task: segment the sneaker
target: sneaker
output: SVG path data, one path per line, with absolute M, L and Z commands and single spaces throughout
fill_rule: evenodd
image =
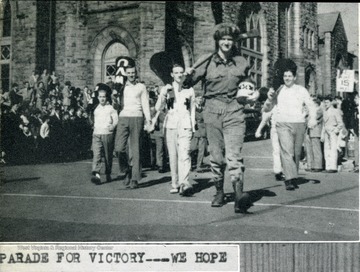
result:
M 91 179 L 91 182 L 95 184 L 96 185 L 100 185 L 101 183 L 101 178 L 99 173 L 95 173 Z
M 173 194 L 175 194 L 179 192 L 179 188 L 172 188 L 171 190 L 170 188 L 170 193 Z

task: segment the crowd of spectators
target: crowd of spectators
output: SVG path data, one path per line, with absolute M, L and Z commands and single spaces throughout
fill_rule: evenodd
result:
M 94 93 L 88 87 L 80 88 L 73 86 L 70 81 L 66 81 L 64 85 L 60 83 L 54 71 L 50 76 L 45 69 L 40 76 L 34 72 L 30 77 L 28 81 L 23 82 L 23 86 L 20 87 L 18 83 L 12 83 L 12 90 L 2 90 L 0 99 L 1 107 L 1 159 L 3 163 L 20 164 L 32 163 L 62 161 L 67 161 L 81 158 L 85 158 L 91 155 L 91 144 L 92 122 L 90 116 L 92 109 L 96 104 Z
M 332 160 L 336 161 L 337 169 L 332 169 L 331 172 L 336 172 L 341 170 L 342 163 L 350 159 L 354 159 L 354 171 L 358 172 L 359 163 L 358 154 L 358 137 L 359 133 L 358 104 L 358 94 L 356 90 L 354 92 L 346 94 L 344 98 L 340 96 L 333 96 L 329 95 L 324 97 L 320 96 L 313 96 L 313 99 L 318 108 L 318 116 L 319 134 L 312 136 L 312 132 L 308 129 L 307 133 L 307 137 L 312 138 L 320 138 L 322 143 L 321 146 L 322 170 L 327 170 L 326 161 Z M 309 153 L 317 153 L 306 138 L 304 142 L 304 159 L 307 163 L 307 171 L 313 170 L 311 161 L 313 161 L 312 156 L 309 156 Z M 334 135 L 333 139 L 328 138 L 328 142 L 326 139 L 326 132 L 330 130 L 334 130 Z M 335 113 L 330 114 L 326 114 L 330 110 Z M 326 103 L 328 103 L 329 107 L 325 107 Z

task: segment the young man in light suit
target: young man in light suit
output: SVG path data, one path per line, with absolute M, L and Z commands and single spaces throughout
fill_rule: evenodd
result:
M 337 173 L 337 161 L 338 153 L 337 149 L 338 141 L 338 136 L 344 125 L 341 114 L 341 112 L 333 107 L 332 100 L 333 100 L 331 96 L 327 96 L 324 100 L 325 109 L 324 116 L 324 125 L 322 130 L 321 141 L 324 142 L 324 153 L 326 165 L 324 172 L 329 173 Z
M 306 171 L 315 172 L 321 172 L 323 168 L 322 166 L 323 156 L 321 148 L 321 135 L 323 124 L 323 112 L 320 106 L 320 100 L 316 99 L 314 101 L 316 105 L 317 111 L 317 125 L 312 128 L 308 128 L 306 137 L 305 142 L 307 161 L 307 167 Z

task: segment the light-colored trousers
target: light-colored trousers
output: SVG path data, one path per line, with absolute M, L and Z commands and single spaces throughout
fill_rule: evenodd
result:
M 318 169 L 316 170 L 322 169 L 323 154 L 322 153 L 321 146 L 320 137 L 310 137 L 307 133 L 305 140 L 306 153 L 307 161 L 307 169 Z
M 355 166 L 359 166 L 359 136 L 355 135 L 354 143 L 355 143 L 354 148 L 354 152 L 355 160 L 354 158 Z
M 105 151 L 104 152 L 105 172 L 105 174 L 111 174 L 112 168 L 112 164 L 114 145 L 114 134 L 104 134 L 100 135 L 96 134 L 93 134 L 92 142 L 93 158 L 92 167 L 92 171 L 95 172 L 100 173 L 101 165 L 101 150 Z
M 192 135 L 192 129 L 179 129 L 165 128 L 165 134 L 166 142 L 168 150 L 171 174 L 172 186 L 174 188 L 178 188 L 182 183 L 186 186 L 192 186 L 189 182 L 189 176 L 191 168 L 190 146 Z
M 326 170 L 337 170 L 337 166 L 338 152 L 337 147 L 338 139 L 338 135 L 334 132 L 329 132 L 325 131 L 324 146 L 325 166 Z
M 300 158 L 301 157 L 302 145 L 304 141 L 306 127 L 305 123 L 283 123 L 277 122 L 276 126 L 279 139 L 281 160 L 285 176 L 287 180 L 293 179 L 298 177 L 298 173 Z
M 282 168 L 280 154 L 280 147 L 279 140 L 276 128 L 277 127 L 273 126 L 271 128 L 271 134 L 270 134 L 272 145 L 273 166 L 273 172 L 276 174 L 282 172 Z

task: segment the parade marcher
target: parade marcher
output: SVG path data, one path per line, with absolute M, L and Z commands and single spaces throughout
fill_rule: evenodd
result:
M 144 115 L 145 117 L 145 127 L 149 126 L 151 122 L 149 100 L 148 93 L 144 84 L 137 82 L 135 62 L 133 60 L 125 69 L 127 79 L 123 91 L 122 100 L 123 107 L 119 115 L 119 120 L 116 133 L 115 150 L 118 154 L 120 172 L 126 174 L 125 179 L 125 186 L 133 189 L 138 188 L 138 184 L 141 179 L 141 168 L 140 151 L 142 135 L 144 127 Z M 130 139 L 129 152 L 131 155 L 131 163 L 128 157 L 126 150 L 128 143 Z
M 157 94 L 154 98 L 150 97 L 150 109 L 152 120 L 152 125 L 154 126 L 154 130 L 150 132 L 151 148 L 151 163 L 152 169 L 156 170 L 160 173 L 166 173 L 165 167 L 166 163 L 164 158 L 165 152 L 166 146 L 165 148 L 164 129 L 164 122 L 166 114 L 164 109 L 157 113 L 155 107 Z
M 240 82 L 242 82 L 248 75 L 248 63 L 245 58 L 236 55 L 235 41 L 239 36 L 240 32 L 237 25 L 222 23 L 216 26 L 214 36 L 216 44 L 216 53 L 199 59 L 200 64 L 196 69 L 192 68 L 187 69 L 187 74 L 191 75 L 194 84 L 203 79 L 205 105 L 203 113 L 209 145 L 211 169 L 213 177 L 212 178 L 216 188 L 216 194 L 211 205 L 213 207 L 220 207 L 225 204 L 224 195 L 224 172 L 227 165 L 230 174 L 230 178 L 235 192 L 235 213 L 246 213 L 248 208 L 249 195 L 243 192 L 243 166 L 244 168 L 241 152 L 244 140 L 245 130 L 245 116 L 243 112 L 244 107 L 243 103 L 239 103 L 236 98 Z M 209 59 L 208 61 L 201 61 L 201 59 Z
M 258 127 L 255 134 L 256 139 L 261 137 L 263 128 L 265 127 L 268 122 L 271 122 L 271 126 L 270 135 L 272 145 L 273 165 L 273 171 L 275 175 L 275 179 L 278 181 L 285 181 L 285 175 L 283 174 L 283 170 L 281 162 L 280 151 L 280 147 L 278 135 L 276 128 L 276 106 L 269 112 L 263 112 L 262 115 L 261 122 Z
M 324 100 L 325 105 L 324 118 L 323 116 L 324 123 L 322 131 L 321 139 L 324 143 L 324 154 L 326 166 L 324 172 L 329 173 L 336 173 L 338 168 L 337 166 L 338 152 L 338 137 L 340 132 L 344 126 L 344 125 L 340 111 L 334 107 L 332 102 L 333 100 L 331 96 L 327 96 Z
M 189 176 L 191 168 L 190 146 L 192 137 L 195 130 L 195 96 L 194 89 L 184 87 L 183 84 L 185 78 L 184 69 L 181 65 L 174 64 L 171 73 L 173 80 L 172 85 L 168 84 L 161 89 L 159 97 L 155 107 L 157 111 L 161 111 L 167 104 L 168 111 L 164 120 L 165 136 L 169 157 L 172 186 L 169 193 L 180 193 L 180 195 L 186 196 L 192 193 L 192 186 L 189 180 Z
M 113 108 L 108 102 L 111 93 L 111 89 L 105 84 L 98 84 L 98 94 L 99 104 L 94 111 L 94 126 L 92 146 L 93 153 L 92 174 L 93 175 L 91 181 L 97 185 L 101 184 L 100 172 L 101 168 L 101 151 L 103 148 L 104 154 L 106 181 L 109 182 L 111 181 L 112 164 L 114 145 L 114 130 L 118 123 L 118 117 L 117 113 Z
M 321 172 L 322 170 L 323 156 L 321 148 L 321 135 L 323 124 L 323 112 L 320 106 L 320 100 L 316 99 L 315 98 L 314 102 L 316 106 L 316 114 L 317 125 L 312 128 L 308 128 L 306 133 L 305 142 L 307 162 L 307 166 L 306 171 L 315 172 Z
M 316 108 L 307 90 L 303 87 L 295 83 L 296 79 L 297 66 L 294 62 L 290 61 L 282 69 L 279 74 L 283 76 L 283 80 L 284 84 L 280 86 L 277 90 L 270 88 L 267 99 L 262 110 L 265 112 L 271 111 L 275 105 L 277 106 L 276 111 L 277 122 L 276 127 L 279 138 L 281 161 L 286 180 L 284 181 L 286 190 L 293 190 L 298 188 L 297 182 L 299 165 L 306 127 L 304 110 L 304 106 L 307 108 L 309 116 L 308 127 L 312 128 L 317 124 L 316 117 Z
M 195 119 L 196 125 L 195 123 L 196 129 L 194 134 L 194 138 L 196 149 L 197 147 L 196 158 L 196 167 L 195 171 L 199 173 L 203 172 L 204 171 L 203 166 L 203 162 L 207 147 L 206 127 L 205 126 L 203 114 L 203 108 L 199 104 L 195 104 L 197 105 L 195 115 Z

